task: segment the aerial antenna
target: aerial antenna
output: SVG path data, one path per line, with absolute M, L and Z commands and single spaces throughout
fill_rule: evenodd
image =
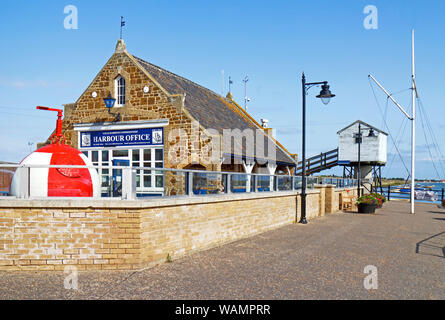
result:
M 35 142 L 31 142 L 31 141 L 27 143 L 29 147 L 30 151 L 31 153 L 32 151 L 32 146 L 34 143 Z
M 248 76 L 247 74 L 243 80 L 244 84 L 244 107 L 246 111 L 247 109 L 247 102 L 251 100 L 247 97 L 247 83 L 249 80 Z
M 122 39 L 122 30 L 125 25 L 125 21 L 123 20 L 123 16 L 121 16 L 120 32 L 120 39 Z
M 232 82 L 230 75 L 229 77 L 229 92 L 231 92 L 231 85 L 233 84 L 233 80 Z

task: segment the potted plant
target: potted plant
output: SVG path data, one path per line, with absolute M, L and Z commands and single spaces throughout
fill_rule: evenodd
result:
M 372 193 L 371 195 L 375 197 L 378 203 L 378 208 L 380 208 L 384 205 L 382 204 L 388 201 L 387 200 L 385 196 L 381 194 L 377 193 Z
M 363 196 L 359 198 L 358 199 L 356 203 L 358 208 L 358 212 L 361 213 L 374 213 L 377 208 L 379 204 L 379 202 L 375 196 L 371 194 L 369 194 Z

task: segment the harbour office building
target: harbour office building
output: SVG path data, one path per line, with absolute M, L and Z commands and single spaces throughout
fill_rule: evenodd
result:
M 112 194 L 109 182 L 116 178 L 116 171 L 100 166 L 124 166 L 205 170 L 210 171 L 237 172 L 276 174 L 294 174 L 296 165 L 297 156 L 288 152 L 272 135 L 272 129 L 263 127 L 233 100 L 230 92 L 224 97 L 191 81 L 163 69 L 134 56 L 128 52 L 124 41 L 119 39 L 114 53 L 76 102 L 64 106 L 63 131 L 66 143 L 82 151 L 98 167 L 102 183 L 102 195 Z M 184 183 L 162 171 L 150 170 L 137 170 L 136 189 L 138 196 L 155 195 L 174 195 L 183 193 Z M 107 98 L 115 99 L 114 107 L 110 108 L 106 106 Z M 228 140 L 226 133 L 230 134 Z

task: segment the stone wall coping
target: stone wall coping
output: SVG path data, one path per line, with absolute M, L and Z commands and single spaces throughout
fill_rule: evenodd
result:
M 341 192 L 343 191 L 350 190 L 352 191 L 357 190 L 357 187 L 344 187 L 342 188 L 336 188 L 335 191 Z M 359 188 L 363 190 L 365 188 L 363 187 Z
M 101 208 L 115 208 L 119 209 L 148 208 L 175 206 L 195 204 L 200 204 L 233 201 L 238 201 L 255 199 L 274 198 L 300 195 L 300 191 L 284 191 L 282 192 L 248 193 L 242 194 L 227 194 L 204 196 L 183 196 L 159 198 L 154 198 L 147 200 L 131 200 L 111 199 L 107 200 L 101 199 L 94 199 L 90 198 L 86 199 L 61 198 L 53 199 L 16 199 L 0 198 L 0 208 L 90 208 L 96 209 Z M 307 190 L 307 194 L 319 194 L 321 190 Z

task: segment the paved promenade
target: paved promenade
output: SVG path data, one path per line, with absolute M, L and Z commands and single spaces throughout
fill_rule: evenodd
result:
M 135 272 L 79 272 L 78 290 L 68 290 L 64 288 L 64 280 L 67 274 L 50 272 L 0 272 L 0 299 L 445 299 L 445 210 L 431 204 L 416 204 L 417 214 L 409 215 L 409 203 L 392 201 L 373 215 L 365 215 L 350 213 L 340 213 L 310 221 L 307 225 L 294 224 L 220 247 L 198 253 L 157 267 Z M 377 268 L 378 290 L 366 290 L 363 283 L 366 276 L 363 269 L 370 264 Z

